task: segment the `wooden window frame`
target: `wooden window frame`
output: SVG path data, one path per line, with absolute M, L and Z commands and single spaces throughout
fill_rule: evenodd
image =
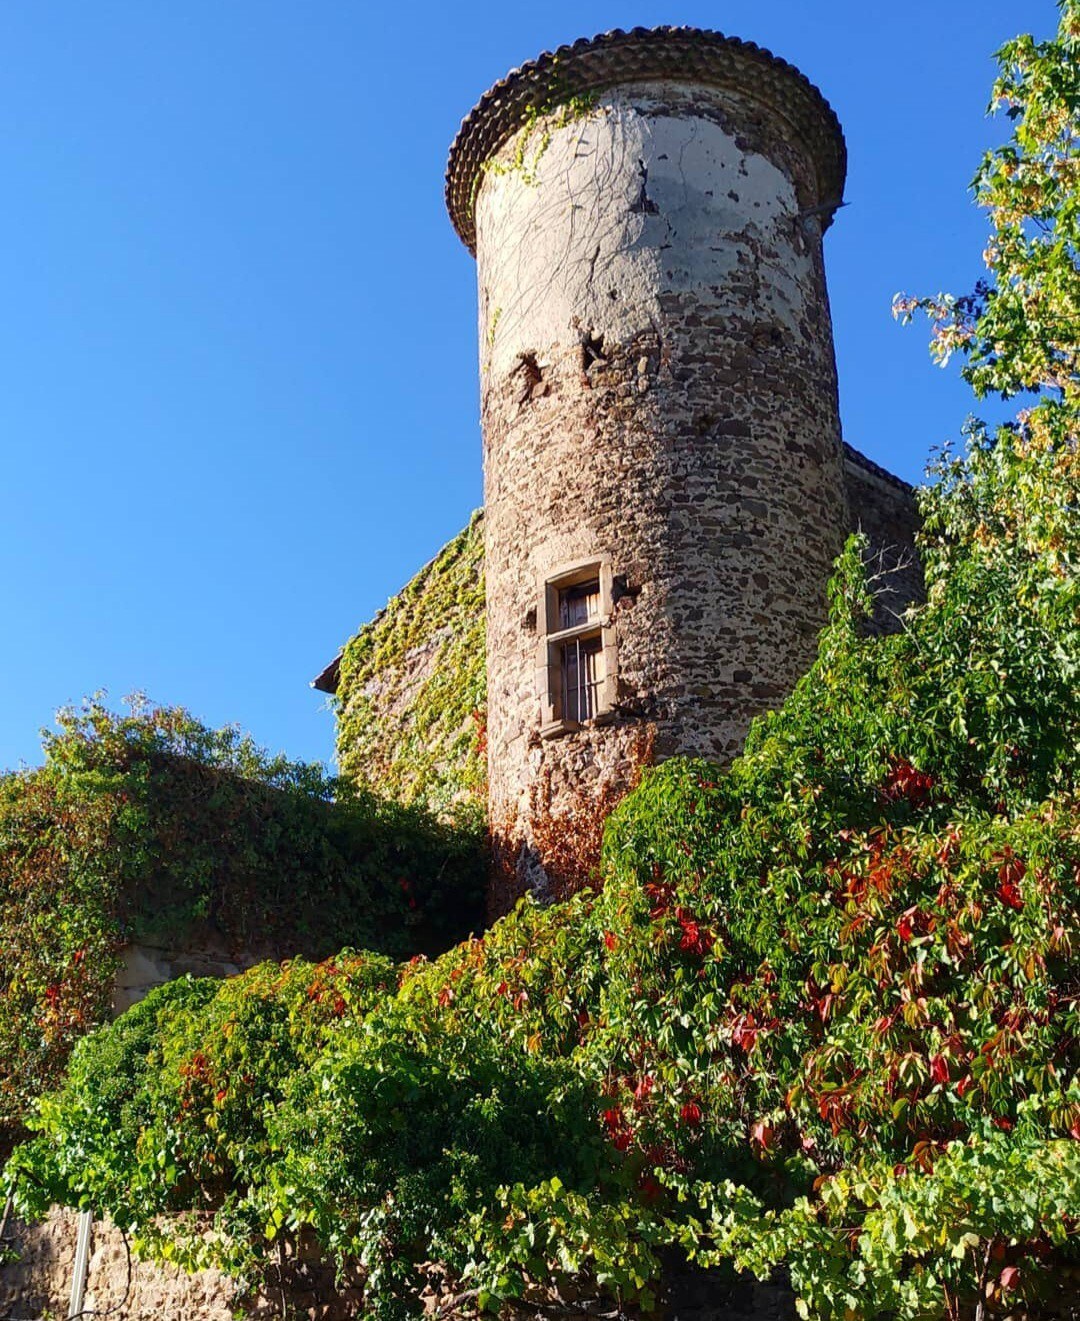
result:
M 603 556 L 557 566 L 538 582 L 538 626 L 537 689 L 541 705 L 541 736 L 552 737 L 612 720 L 616 693 L 617 653 L 615 628 L 612 618 L 612 575 L 609 558 Z M 565 644 L 576 640 L 585 641 L 599 638 L 603 667 L 603 677 L 599 684 L 595 713 L 583 721 L 566 719 L 562 711 L 563 670 L 562 653 Z M 599 617 L 568 628 L 559 628 L 560 592 L 593 579 L 599 581 Z

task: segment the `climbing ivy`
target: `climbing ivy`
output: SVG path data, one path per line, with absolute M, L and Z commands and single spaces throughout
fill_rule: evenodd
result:
M 406 804 L 422 804 L 446 818 L 480 820 L 486 803 L 486 690 L 482 513 L 477 512 L 466 527 L 368 624 L 345 645 L 336 697 L 338 762 L 343 778 Z
M 769 1272 L 786 1265 L 807 1316 L 826 1321 L 959 1321 L 1038 1302 L 1076 1262 L 1080 1186 L 1080 1028 L 1075 971 L 1080 857 L 1080 464 L 1074 444 L 1046 447 L 1027 433 L 956 459 L 924 498 L 929 595 L 898 636 L 866 637 L 862 545 L 853 538 L 834 578 L 831 616 L 815 665 L 780 711 L 755 723 L 744 754 L 729 771 L 678 758 L 648 772 L 607 823 L 603 889 L 542 909 L 531 903 L 429 964 L 339 959 L 321 969 L 264 968 L 201 999 L 157 999 L 129 1038 L 126 1018 L 82 1043 L 69 1080 L 32 1120 L 38 1136 L 14 1156 L 7 1175 L 26 1213 L 86 1201 L 134 1229 L 153 1254 L 257 1278 L 299 1232 L 364 1278 L 366 1316 L 400 1319 L 439 1286 L 466 1300 L 458 1314 L 494 1313 L 502 1302 L 601 1297 L 653 1308 L 666 1259 Z M 127 1058 L 125 1088 L 103 1087 L 118 1055 Z
M 556 131 L 587 118 L 596 107 L 596 95 L 591 93 L 560 96 L 557 87 L 553 86 L 550 95 L 541 103 L 530 104 L 525 110 L 522 124 L 514 139 L 514 149 L 509 158 L 490 157 L 482 163 L 480 179 L 485 172 L 499 176 L 517 175 L 527 186 L 534 187 L 539 183 L 538 169 Z
M 32 1098 L 57 1081 L 74 1042 L 108 1017 L 120 949 L 135 940 L 177 950 L 212 935 L 236 952 L 323 957 L 346 942 L 400 956 L 444 947 L 479 923 L 483 873 L 479 836 L 440 824 L 419 806 L 405 807 L 331 778 L 319 767 L 268 755 L 232 728 L 213 731 L 182 710 L 135 703 L 128 714 L 113 713 L 98 699 L 58 713 L 56 729 L 44 733 L 44 765 L 0 777 L 0 1141 L 14 1130 Z

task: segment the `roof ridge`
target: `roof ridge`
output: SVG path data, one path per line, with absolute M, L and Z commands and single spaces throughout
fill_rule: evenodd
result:
M 915 486 L 868 457 L 846 441 L 842 443 L 845 458 L 851 461 L 903 490 L 910 492 L 916 490 Z

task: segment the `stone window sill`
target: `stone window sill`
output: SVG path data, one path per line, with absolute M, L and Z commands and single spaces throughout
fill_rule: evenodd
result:
M 541 738 L 546 739 L 556 738 L 564 735 L 610 724 L 614 718 L 614 711 L 606 710 L 587 720 L 580 721 L 556 719 L 543 724 L 539 731 Z

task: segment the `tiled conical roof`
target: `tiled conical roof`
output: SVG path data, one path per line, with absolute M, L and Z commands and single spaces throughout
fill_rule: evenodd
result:
M 511 71 L 484 94 L 474 109 L 465 118 L 450 150 L 446 179 L 446 201 L 454 227 L 471 252 L 475 250 L 474 207 L 477 181 L 484 163 L 524 124 L 530 112 L 588 93 L 631 82 L 676 79 L 747 91 L 790 123 L 793 139 L 806 141 L 817 169 L 818 203 L 840 201 L 846 169 L 846 151 L 841 127 L 834 111 L 818 89 L 793 66 L 755 44 L 703 29 L 667 26 L 612 31 L 557 48 Z

